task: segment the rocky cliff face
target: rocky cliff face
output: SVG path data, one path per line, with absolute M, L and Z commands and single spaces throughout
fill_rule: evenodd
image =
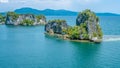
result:
M 95 14 L 95 13 L 87 9 L 88 10 L 84 10 L 82 13 L 81 11 L 76 20 L 76 24 L 77 26 L 81 26 L 84 25 L 85 30 L 88 37 L 87 39 L 91 40 L 95 41 L 93 40 L 98 40 L 102 39 L 102 32 L 101 28 L 99 24 L 99 19 Z M 80 39 L 84 39 L 83 34 L 80 34 Z M 80 31 L 81 31 L 81 30 L 80 29 Z
M 51 34 L 55 34 L 53 33 L 59 34 L 63 34 L 63 29 L 67 29 L 68 26 L 65 20 L 51 20 L 53 21 L 49 21 L 45 26 L 45 31 Z
M 36 16 L 32 14 L 21 14 L 19 15 L 13 12 L 8 12 L 6 18 L 5 24 L 10 25 L 33 25 L 46 24 L 46 18 L 42 18 L 38 20 L 40 21 L 38 21 Z

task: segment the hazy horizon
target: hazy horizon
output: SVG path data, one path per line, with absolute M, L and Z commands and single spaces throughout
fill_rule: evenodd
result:
M 51 8 L 46 8 L 46 9 L 36 9 L 36 8 L 31 8 L 31 7 L 21 7 L 21 8 L 16 8 L 17 9 L 11 10 L 11 11 L 14 11 L 19 9 L 23 9 L 23 8 L 30 8 L 30 9 L 35 9 L 36 10 L 42 11 L 47 9 L 50 9 L 50 10 L 66 10 L 66 11 L 72 11 L 72 12 L 80 12 L 84 10 L 81 10 L 81 11 L 67 10 L 67 9 L 51 9 Z M 112 14 L 120 14 L 120 13 L 112 13 L 112 12 L 95 12 L 95 13 L 112 13 Z M 9 12 L 9 11 L 0 12 L 0 13 Z M 85 10 L 85 9 L 84 9 Z
M 120 14 L 120 9 L 116 7 L 120 6 L 119 5 L 120 1 L 114 0 L 115 1 L 105 0 L 107 1 L 101 0 L 74 0 L 76 1 L 72 0 L 64 0 L 66 1 L 62 0 L 30 0 L 32 1 L 26 0 L 0 0 L 0 12 L 13 11 L 16 9 L 23 8 L 23 7 L 27 7 L 37 9 L 39 10 L 50 9 L 58 10 L 61 9 L 67 10 L 74 11 L 78 12 L 83 10 L 86 9 L 90 9 L 95 12 L 100 13 L 108 12 L 109 13 L 113 13 Z

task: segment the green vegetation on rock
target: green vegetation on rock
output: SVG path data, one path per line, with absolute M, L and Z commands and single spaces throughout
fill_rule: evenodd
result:
M 69 35 L 69 38 L 72 39 L 79 39 L 80 30 L 79 32 L 80 28 L 81 27 L 75 26 L 73 27 L 68 27 L 68 28 L 63 30 L 64 33 Z
M 79 40 L 81 39 L 88 40 L 89 38 L 87 30 L 86 32 L 87 28 L 86 30 L 86 25 L 87 24 L 83 23 L 79 26 L 69 27 L 68 28 L 63 30 L 64 33 L 65 31 L 65 34 L 68 34 L 70 39 L 72 39 L 75 40 L 73 39 Z M 82 36 L 82 38 L 79 37 Z
M 6 18 L 5 24 L 8 25 L 42 25 L 46 24 L 46 19 L 44 15 L 40 15 L 36 16 L 33 14 L 18 14 L 14 12 L 8 12 L 6 17 L 5 20 Z
M 82 32 L 86 32 L 84 33 L 82 33 L 80 34 L 81 36 L 80 38 L 83 39 L 81 38 L 86 39 L 90 39 L 90 40 L 94 38 L 101 39 L 102 39 L 103 34 L 101 28 L 99 24 L 99 19 L 95 14 L 95 13 L 88 9 L 87 9 L 82 12 L 80 12 L 76 20 L 76 25 L 82 27 L 82 29 L 81 28 Z M 83 34 L 83 36 L 81 35 L 81 34 Z M 81 26 L 85 26 L 83 27 Z M 86 36 L 86 37 L 85 38 L 85 36 Z
M 8 11 L 7 16 L 12 18 L 12 20 L 17 20 L 19 16 L 19 14 L 17 14 L 14 12 L 9 12 Z
M 0 14 L 0 23 L 4 23 L 5 21 L 5 17 Z
M 47 18 L 43 15 L 38 15 L 36 16 L 38 23 L 40 20 L 41 19 L 45 19 Z
M 56 20 L 50 20 L 46 26 L 45 27 L 45 31 L 47 32 L 51 31 L 52 28 L 52 33 L 59 34 L 64 35 L 63 34 L 67 36 L 67 38 L 71 39 L 72 40 L 88 40 L 97 42 L 101 42 L 101 40 L 103 36 L 102 30 L 99 24 L 99 19 L 95 14 L 95 13 L 88 9 L 84 10 L 82 13 L 81 11 L 77 17 L 76 22 L 76 26 L 70 27 L 72 26 L 68 26 L 65 20 L 58 20 L 60 19 Z M 65 25 L 67 25 L 64 29 L 63 26 Z M 58 32 L 59 30 L 59 33 Z
M 33 25 L 34 21 L 33 21 L 29 19 L 23 19 L 25 20 L 21 21 L 21 25 Z

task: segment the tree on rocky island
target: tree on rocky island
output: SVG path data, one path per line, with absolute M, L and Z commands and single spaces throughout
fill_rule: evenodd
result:
M 36 18 L 38 23 L 45 25 L 46 23 L 46 17 L 43 15 L 37 15 Z
M 44 19 L 42 18 L 46 19 L 47 18 L 43 15 L 38 15 L 35 17 L 39 20 L 40 19 Z
M 20 15 L 14 12 L 8 12 L 7 15 L 7 17 L 11 17 L 13 21 L 17 19 L 19 16 Z
M 85 31 L 86 33 L 85 34 L 87 34 L 87 39 L 91 40 L 95 41 L 93 40 L 98 40 L 102 39 L 103 35 L 99 22 L 99 18 L 96 16 L 94 12 L 88 9 L 87 9 L 82 12 L 80 12 L 76 20 L 76 25 L 78 26 L 84 26 Z M 81 33 L 80 35 L 80 39 L 84 39 L 84 34 L 85 33 Z M 83 25 L 83 24 L 84 24 L 85 25 Z
M 79 15 L 77 17 L 76 22 L 76 26 L 70 27 L 72 26 L 68 26 L 65 20 L 52 20 L 48 22 L 45 26 L 45 31 L 49 33 L 51 33 L 52 30 L 52 33 L 58 34 L 62 34 L 60 35 L 64 34 L 68 35 L 68 38 L 72 40 L 88 40 L 97 42 L 101 42 L 102 40 L 103 35 L 102 30 L 99 24 L 99 19 L 95 14 L 95 13 L 88 9 L 85 10 L 79 13 Z
M 5 17 L 0 14 L 0 24 L 4 24 L 5 20 Z

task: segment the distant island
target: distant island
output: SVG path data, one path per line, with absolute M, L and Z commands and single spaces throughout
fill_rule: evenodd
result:
M 13 12 L 16 12 L 18 14 L 31 14 L 38 15 L 42 14 L 46 16 L 77 16 L 79 12 L 71 11 L 62 9 L 60 10 L 56 10 L 50 9 L 40 10 L 26 7 L 24 8 L 17 9 Z M 96 13 L 97 16 L 120 16 L 120 14 L 110 13 Z M 6 12 L 1 12 L 0 14 L 5 15 L 8 13 Z
M 0 24 L 13 25 L 20 25 L 27 26 L 40 25 L 45 25 L 46 23 L 46 17 L 44 15 L 40 15 L 28 14 L 18 14 L 14 12 L 6 12 L 8 13 L 4 16 L 0 15 Z
M 62 39 L 66 39 L 74 41 L 88 41 L 97 42 L 101 42 L 102 40 L 103 35 L 102 30 L 99 24 L 99 19 L 96 15 L 95 13 L 88 9 L 84 10 L 84 11 L 79 13 L 76 20 L 76 26 L 69 26 L 66 22 L 65 20 L 58 20 L 60 19 L 56 20 L 50 20 L 45 26 L 45 34 L 48 35 L 55 37 L 62 38 Z

